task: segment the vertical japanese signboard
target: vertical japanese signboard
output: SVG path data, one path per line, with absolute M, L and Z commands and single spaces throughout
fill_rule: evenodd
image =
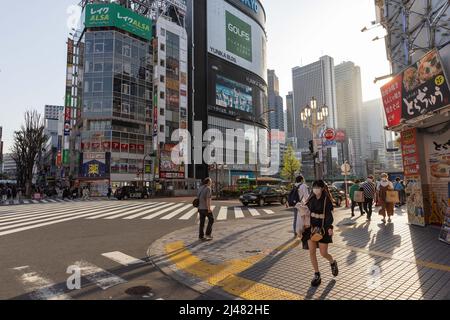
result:
M 72 84 L 73 74 L 74 48 L 75 47 L 73 39 L 68 39 L 67 46 L 68 46 L 67 53 L 67 64 L 66 87 L 65 105 L 64 118 L 64 137 L 62 158 L 62 162 L 65 166 L 69 165 L 69 138 L 71 130 L 72 90 L 73 82 Z
M 428 53 L 416 63 L 408 68 L 398 75 L 390 82 L 381 88 L 382 96 L 388 124 L 388 127 L 392 128 L 400 124 L 402 120 L 408 121 L 433 112 L 445 107 L 450 104 L 450 90 L 441 59 L 440 60 L 439 52 L 436 48 Z
M 417 144 L 417 134 L 416 129 L 411 129 L 402 132 L 401 139 L 405 179 L 407 187 L 406 189 L 407 203 L 407 210 L 409 223 L 413 225 L 425 226 L 425 217 L 422 184 L 420 173 L 419 156 Z
M 446 214 L 445 212 L 444 218 L 443 225 L 441 230 L 439 239 L 444 242 L 448 244 L 450 244 L 450 181 L 448 184 L 448 200 Z

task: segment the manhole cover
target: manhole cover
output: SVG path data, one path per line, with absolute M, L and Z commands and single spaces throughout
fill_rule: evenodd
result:
M 136 296 L 150 295 L 152 290 L 152 288 L 145 286 L 136 286 L 138 287 L 133 287 L 126 290 L 125 293 L 129 295 Z

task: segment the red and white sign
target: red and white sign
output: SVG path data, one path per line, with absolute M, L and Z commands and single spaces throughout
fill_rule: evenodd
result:
M 345 142 L 346 136 L 346 134 L 344 130 L 338 130 L 337 129 L 336 134 L 335 140 L 338 142 Z
M 388 125 L 388 127 L 393 127 L 399 125 L 401 121 L 402 115 L 402 74 L 400 74 L 387 84 L 381 88 L 383 102 L 386 114 Z
M 327 141 L 331 141 L 335 140 L 336 136 L 336 132 L 335 130 L 330 128 L 330 129 L 325 130 L 323 137 L 324 135 L 324 137 Z

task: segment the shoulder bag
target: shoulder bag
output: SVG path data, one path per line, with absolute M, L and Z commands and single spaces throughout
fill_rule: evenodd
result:
M 322 223 L 322 227 L 316 227 L 312 228 L 311 233 L 311 241 L 316 242 L 318 242 L 322 240 L 325 234 L 324 224 L 326 211 L 326 203 L 327 197 L 325 197 L 324 203 L 323 216 Z

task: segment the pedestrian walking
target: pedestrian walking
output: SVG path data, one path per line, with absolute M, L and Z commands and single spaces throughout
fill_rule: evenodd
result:
M 363 204 L 364 202 L 359 201 L 362 200 L 364 199 L 360 199 L 357 201 L 358 199 L 355 199 L 355 192 L 360 191 L 364 192 L 363 191 L 363 189 L 360 185 L 360 181 L 359 180 L 355 180 L 353 185 L 350 187 L 349 192 L 350 197 L 351 201 L 351 216 L 353 217 L 355 216 L 354 211 L 355 207 L 358 206 L 360 210 L 361 216 L 365 215 L 364 214 L 363 208 Z
M 400 207 L 404 205 L 404 196 L 403 198 L 404 191 L 405 189 L 403 184 L 400 178 L 396 178 L 396 181 L 393 186 L 395 191 L 397 191 L 399 195 L 399 198 L 400 202 L 396 204 L 395 203 L 395 207 Z
M 12 196 L 12 191 L 11 187 L 8 186 L 7 191 L 7 199 L 10 200 Z
M 110 185 L 108 188 L 107 196 L 109 200 L 111 199 L 112 191 L 112 189 Z
M 197 197 L 199 201 L 198 209 L 200 218 L 199 235 L 199 240 L 204 241 L 209 241 L 213 239 L 212 234 L 212 230 L 214 219 L 211 208 L 212 188 L 211 190 L 212 181 L 209 177 L 203 180 L 202 185 L 198 191 Z M 206 230 L 206 237 L 204 229 L 206 218 L 208 218 L 208 224 Z
M 367 180 L 361 185 L 364 195 L 364 211 L 367 215 L 367 221 L 371 221 L 373 206 L 374 199 L 376 195 L 376 187 L 374 181 L 374 177 L 372 176 L 368 176 Z
M 332 244 L 333 228 L 333 207 L 333 199 L 324 181 L 320 180 L 313 183 L 313 192 L 307 201 L 307 205 L 311 214 L 310 228 L 305 229 L 303 236 L 307 238 L 311 262 L 315 273 L 313 280 L 311 282 L 311 286 L 316 287 L 321 284 L 321 274 L 320 274 L 316 252 L 318 247 L 322 257 L 329 261 L 331 267 L 331 271 L 334 277 L 337 277 L 339 272 L 337 262 L 328 252 L 328 247 L 331 242 Z
M 383 218 L 381 222 L 386 223 L 386 214 L 388 217 L 388 222 L 391 223 L 391 218 L 394 214 L 394 203 L 387 202 L 387 192 L 390 191 L 394 191 L 394 187 L 392 183 L 388 179 L 388 174 L 384 173 L 381 176 L 382 179 L 380 183 L 379 187 L 377 191 L 381 206 L 381 210 L 380 208 L 379 213 Z
M 7 200 L 7 193 L 6 188 L 2 187 L 0 190 L 1 197 L 2 203 L 5 203 Z
M 309 197 L 309 191 L 307 186 L 304 182 L 304 177 L 300 175 L 296 179 L 296 181 L 290 194 L 286 207 L 293 207 L 294 211 L 293 228 L 294 237 L 300 236 L 297 231 L 298 216 L 299 210 L 298 205 L 304 205 Z

